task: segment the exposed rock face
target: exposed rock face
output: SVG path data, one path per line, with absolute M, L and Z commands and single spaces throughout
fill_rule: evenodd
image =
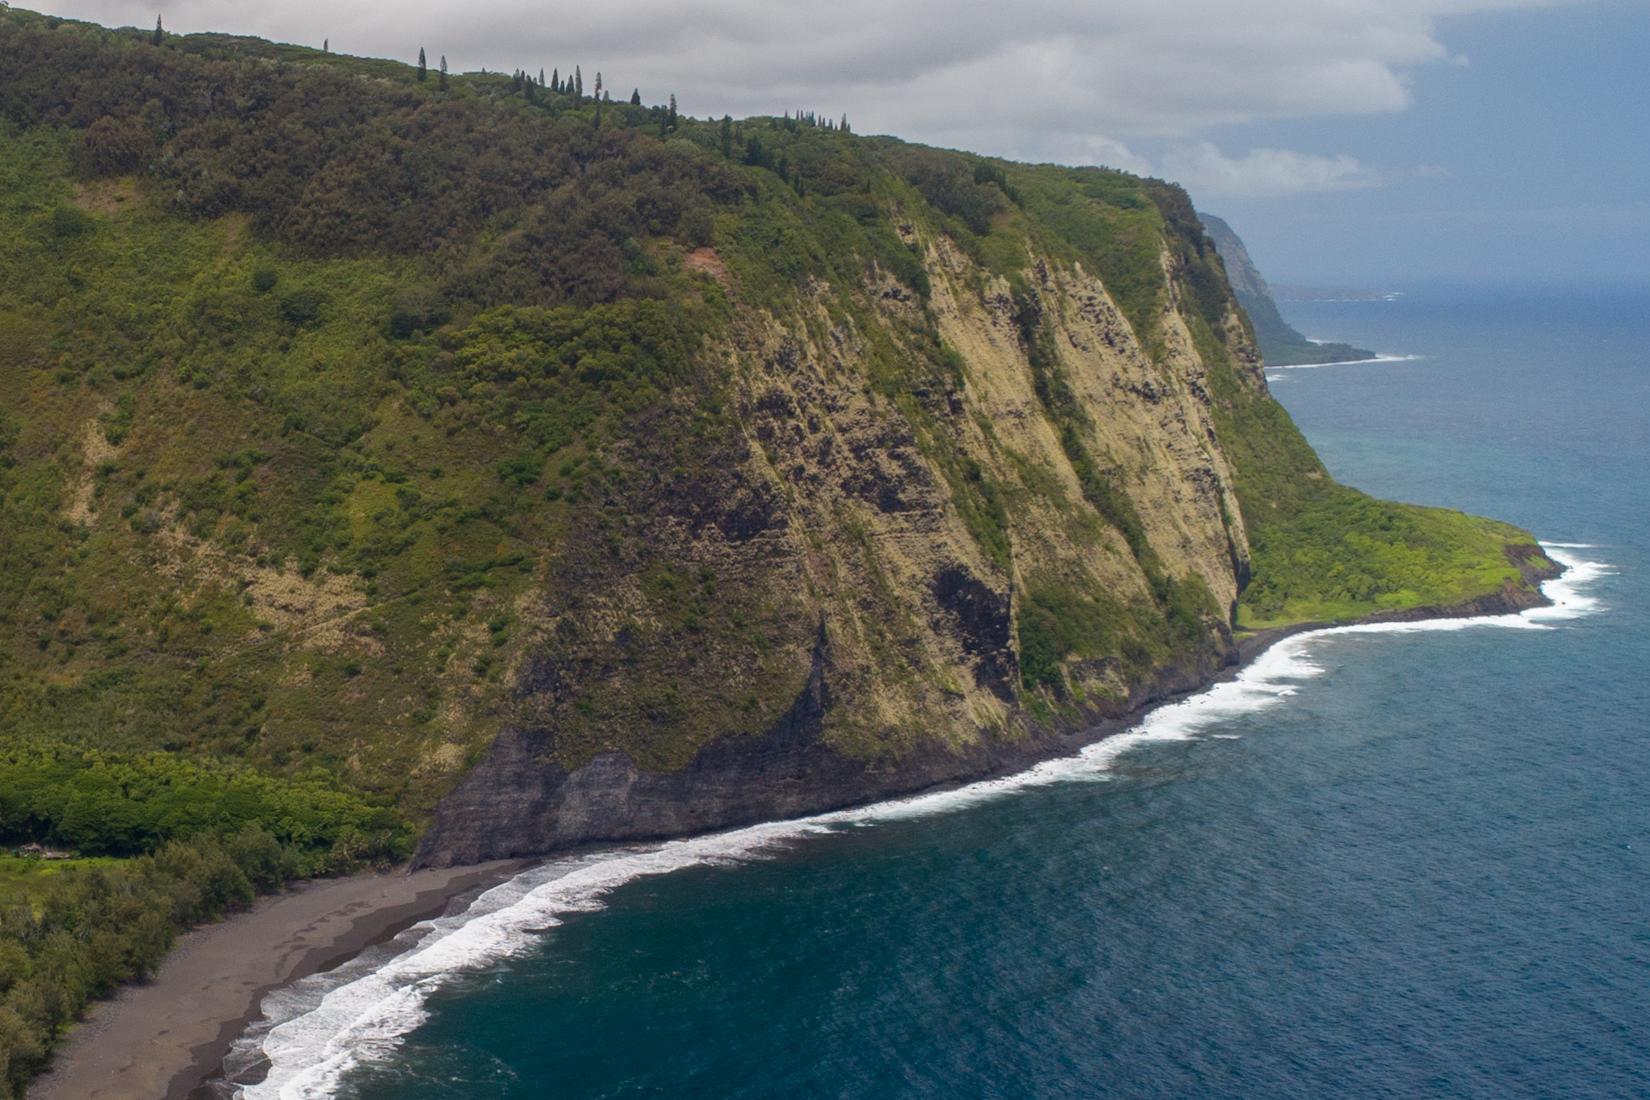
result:
M 640 769 L 625 752 L 604 752 L 572 772 L 546 762 L 554 734 L 544 729 L 505 728 L 481 763 L 442 804 L 416 859 L 419 865 L 449 866 L 507 857 L 536 855 L 598 842 L 659 839 L 827 811 L 942 785 L 1008 773 L 1043 759 L 1069 753 L 1120 728 L 1145 707 L 1203 687 L 1227 669 L 1285 637 L 1323 625 L 1307 623 L 1257 634 L 1225 652 L 1218 662 L 1161 669 L 1125 697 L 1090 708 L 1081 721 L 1042 723 L 1020 738 L 988 734 L 966 746 L 879 762 L 844 755 L 826 740 L 824 729 L 829 706 L 830 648 L 824 629 L 819 632 L 808 682 L 783 717 L 760 736 L 725 736 L 703 747 L 686 767 L 666 774 Z M 1450 607 L 1415 608 L 1371 617 L 1375 622 L 1514 613 L 1547 602 L 1534 587 L 1509 585 L 1505 590 Z M 1535 546 L 1515 546 L 1508 549 L 1530 586 L 1561 573 Z M 943 582 L 980 600 L 984 594 L 959 577 Z
M 678 834 L 815 811 L 997 772 L 1070 748 L 1084 731 L 1162 695 L 1195 687 L 1235 657 L 1228 623 L 1250 559 L 1231 469 L 1216 438 L 1206 364 L 1174 303 L 1147 347 L 1098 279 L 1075 264 L 1034 263 L 1035 284 L 1019 289 L 981 269 L 938 234 L 920 239 L 932 289 L 928 310 L 957 368 L 895 401 L 865 385 L 879 355 L 914 355 L 911 296 L 820 286 L 793 318 L 753 318 L 720 353 L 740 383 L 744 444 L 730 449 L 720 483 L 676 486 L 633 507 L 657 517 L 649 537 L 664 558 L 714 567 L 720 594 L 734 581 L 756 639 L 686 634 L 662 642 L 645 578 L 616 577 L 612 562 L 574 550 L 535 614 L 546 626 L 517 675 L 515 714 L 477 765 L 440 806 L 417 858 L 428 865 L 546 852 L 584 843 Z M 1033 691 L 1023 680 L 1021 618 L 1084 613 L 1096 645 L 1057 656 L 1058 674 Z M 1196 640 L 1176 647 L 1163 643 L 1161 593 L 1167 577 L 1207 592 Z M 1148 552 L 1091 501 L 1097 476 L 1127 502 Z M 1265 384 L 1235 313 L 1228 327 L 1242 386 L 1261 394 Z M 1032 338 L 1019 309 L 1036 313 Z
M 605 751 L 571 772 L 546 760 L 554 750 L 554 731 L 516 727 L 504 728 L 486 756 L 443 802 L 415 860 L 419 866 L 451 866 L 497 858 L 538 855 L 591 843 L 659 839 L 820 812 L 941 785 L 1005 773 L 1074 749 L 1110 731 L 1130 714 L 1149 703 L 1201 687 L 1219 670 L 1215 667 L 1161 669 L 1127 698 L 1096 707 L 1080 722 L 1049 723 L 1022 736 L 984 735 L 961 747 L 944 746 L 887 760 L 849 756 L 832 745 L 824 732 L 829 706 L 830 651 L 822 630 L 807 685 L 779 721 L 758 736 L 726 735 L 704 746 L 685 767 L 667 773 L 642 769 L 624 751 Z
M 1103 281 L 1077 261 L 1033 254 L 1014 282 L 966 255 L 948 234 L 913 223 L 901 235 L 925 268 L 925 301 L 873 271 L 862 286 L 812 283 L 786 312 L 742 308 L 706 354 L 732 405 L 729 427 L 699 438 L 711 458 L 683 471 L 670 431 L 635 433 L 621 444 L 632 468 L 649 472 L 568 533 L 538 591 L 516 608 L 531 634 L 512 670 L 514 693 L 490 748 L 440 804 L 417 857 L 425 865 L 544 853 L 584 844 L 675 835 L 812 812 L 1003 771 L 1069 749 L 1150 700 L 1199 686 L 1239 657 L 1231 626 L 1253 560 L 1235 464 L 1221 433 L 1242 422 L 1294 426 L 1232 413 L 1271 406 L 1257 351 L 1202 235 L 1177 240 L 1168 207 L 1160 259 L 1166 292 L 1154 314 L 1126 314 Z M 1529 579 L 1472 605 L 1478 611 L 1534 599 Z M 1302 466 L 1284 477 L 1326 477 L 1303 443 L 1290 452 Z M 614 541 L 615 515 L 639 535 Z
M 978 776 L 1062 750 L 1147 699 L 1197 685 L 1233 658 L 1236 629 L 1484 596 L 1493 605 L 1532 595 L 1501 549 L 1528 536 L 1490 521 L 1371 499 L 1336 483 L 1267 389 L 1251 328 L 1185 192 L 1107 169 L 1016 164 L 773 118 L 725 128 L 683 117 L 660 140 L 653 116 L 456 77 L 459 94 L 432 96 L 407 72 L 245 40 L 134 50 L 132 36 L 15 11 L 0 14 L 0 109 L 10 293 L 0 317 L 0 659 L 16 670 L 0 703 L 0 735 L 19 744 L 205 758 L 281 785 L 325 773 L 342 794 L 374 801 L 372 850 L 398 851 L 403 830 L 432 821 L 420 858 L 435 863 L 706 829 Z M 300 847 L 313 840 L 270 798 L 271 830 Z M 1262 283 L 1237 261 L 1240 295 Z

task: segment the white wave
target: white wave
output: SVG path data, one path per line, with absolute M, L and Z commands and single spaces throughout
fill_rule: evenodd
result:
M 1541 589 L 1551 602 L 1550 606 L 1531 609 L 1522 614 L 1530 621 L 1542 624 L 1573 619 L 1594 613 L 1603 608 L 1600 600 L 1583 592 L 1601 577 L 1613 574 L 1615 570 L 1607 563 L 1587 560 L 1569 552 L 1574 549 L 1591 549 L 1587 544 L 1543 543 L 1543 548 L 1549 557 L 1565 567 L 1565 573 L 1557 579 L 1545 582 Z
M 1303 364 L 1265 364 L 1266 371 L 1280 371 L 1314 369 L 1325 367 L 1418 361 L 1427 357 L 1417 354 L 1379 354 L 1371 358 Z
M 950 812 L 1052 783 L 1107 779 L 1118 756 L 1147 743 L 1192 740 L 1207 728 L 1271 706 L 1294 695 L 1302 682 L 1325 671 L 1309 652 L 1318 640 L 1334 635 L 1411 633 L 1485 628 L 1553 629 L 1549 624 L 1590 614 L 1600 605 L 1580 590 L 1611 571 L 1607 565 L 1582 559 L 1549 542 L 1543 548 L 1568 571 L 1542 587 L 1554 606 L 1507 615 L 1341 626 L 1302 632 L 1279 641 L 1229 678 L 1181 700 L 1151 710 L 1129 731 L 1089 744 L 1073 756 L 1045 761 L 1017 774 L 862 807 L 662 843 L 613 849 L 539 865 L 484 893 L 462 913 L 424 922 L 403 935 L 389 958 L 369 956 L 269 995 L 262 1006 L 268 1021 L 238 1042 L 234 1061 L 247 1066 L 264 1057 L 270 1066 L 262 1082 L 241 1087 L 236 1095 L 247 1100 L 314 1100 L 332 1095 L 342 1077 L 357 1066 L 382 1059 L 427 1018 L 426 1002 L 431 992 L 456 975 L 479 970 L 531 949 L 538 937 L 568 914 L 601 909 L 606 894 L 629 882 L 696 866 L 728 865 L 761 858 L 811 835 Z

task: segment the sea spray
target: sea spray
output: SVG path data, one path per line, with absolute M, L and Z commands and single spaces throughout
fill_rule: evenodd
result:
M 1261 710 L 1295 694 L 1302 682 L 1324 671 L 1309 652 L 1319 638 L 1341 634 L 1392 634 L 1497 627 L 1537 630 L 1599 610 L 1597 601 L 1582 591 L 1609 568 L 1568 552 L 1588 546 L 1548 543 L 1546 553 L 1566 567 L 1565 575 L 1542 585 L 1551 605 L 1512 615 L 1332 627 L 1298 634 L 1278 642 L 1230 678 L 1183 700 L 1153 709 L 1130 731 L 1090 744 L 1074 756 L 1047 761 L 1014 775 L 853 809 L 658 844 L 620 848 L 544 863 L 481 895 L 464 912 L 422 923 L 382 949 L 269 996 L 263 1005 L 266 1019 L 238 1042 L 230 1067 L 268 1063 L 263 1080 L 241 1087 L 237 1094 L 252 1100 L 330 1097 L 352 1068 L 382 1059 L 427 1018 L 425 1006 L 429 994 L 454 975 L 473 972 L 532 949 L 540 936 L 570 914 L 601 909 L 608 894 L 626 883 L 691 867 L 733 864 L 766 857 L 808 836 L 958 810 L 997 798 L 1052 783 L 1106 780 L 1119 756 L 1145 743 L 1231 736 L 1209 731 L 1238 716 Z

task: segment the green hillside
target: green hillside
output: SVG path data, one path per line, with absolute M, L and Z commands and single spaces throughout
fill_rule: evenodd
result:
M 570 772 L 617 753 L 647 774 L 675 775 L 709 747 L 783 726 L 824 676 L 822 738 L 835 758 L 911 769 L 1119 712 L 1150 685 L 1206 675 L 1230 658 L 1234 627 L 1334 618 L 1528 591 L 1506 548 L 1530 536 L 1487 520 L 1373 500 L 1333 482 L 1263 383 L 1250 329 L 1185 195 L 1173 186 L 1105 170 L 1022 165 L 854 134 L 811 117 L 695 120 L 668 106 L 599 101 L 521 76 L 451 74 L 226 36 L 114 31 L 12 9 L 0 16 L 0 771 L 0 843 L 72 847 L 84 861 L 55 874 L 0 872 L 0 1095 L 15 1094 L 86 1000 L 153 966 L 174 930 L 292 877 L 406 858 L 442 803 L 507 728 L 553 731 L 543 767 Z

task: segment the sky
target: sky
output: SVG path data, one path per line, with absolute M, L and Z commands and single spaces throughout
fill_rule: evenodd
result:
M 803 109 L 850 118 L 856 130 L 1033 161 L 1108 165 L 1185 184 L 1199 208 L 1228 218 L 1270 281 L 1381 289 L 1439 280 L 1650 280 L 1650 0 L 908 0 L 840 0 L 829 6 L 773 0 L 614 0 L 566 6 L 535 0 L 284 0 L 66 0 L 22 6 L 108 24 L 151 26 L 158 11 L 170 31 L 220 30 L 330 47 L 337 52 L 414 59 L 421 46 L 459 71 L 582 67 L 588 87 L 599 70 L 617 98 L 637 86 L 648 103 L 675 94 L 689 115 L 741 115 Z

